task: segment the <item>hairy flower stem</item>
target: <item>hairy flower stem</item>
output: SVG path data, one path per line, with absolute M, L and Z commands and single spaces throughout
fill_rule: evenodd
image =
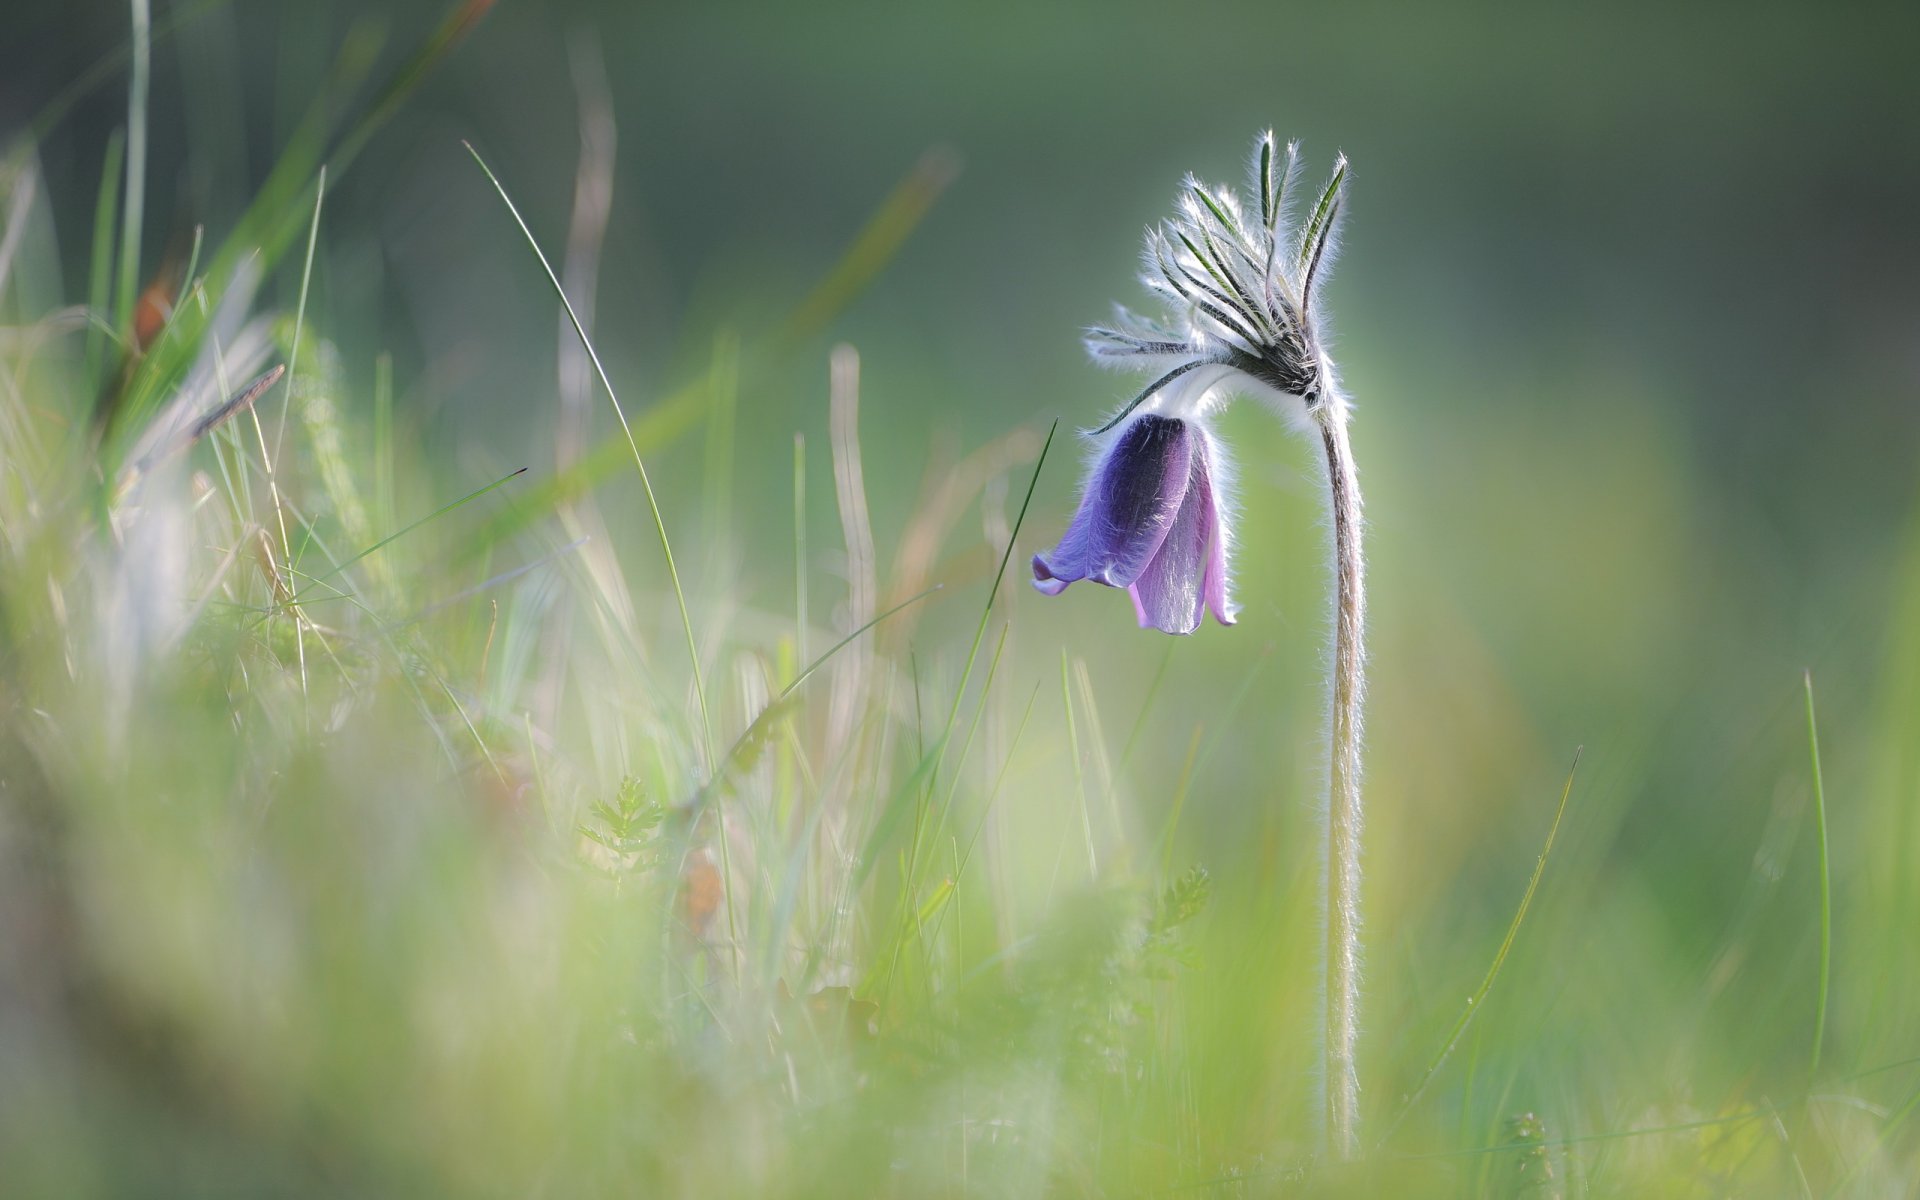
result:
M 1347 432 L 1348 409 L 1343 397 L 1329 395 L 1316 410 L 1327 464 L 1335 578 L 1335 621 L 1331 679 L 1330 769 L 1327 821 L 1325 988 L 1323 1085 L 1328 1146 L 1335 1159 L 1351 1159 L 1358 1151 L 1358 1085 L 1355 1056 L 1358 1037 L 1362 804 L 1361 791 L 1362 714 L 1365 686 L 1364 618 L 1365 606 L 1361 497 Z

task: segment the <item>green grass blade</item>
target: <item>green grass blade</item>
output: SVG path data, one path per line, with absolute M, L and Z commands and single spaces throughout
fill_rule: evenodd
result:
M 113 315 L 114 328 L 124 331 L 131 328 L 135 298 L 139 285 L 147 143 L 148 100 L 151 58 L 151 28 L 149 0 L 131 0 L 132 28 L 132 64 L 129 93 L 125 187 L 125 200 L 122 210 L 122 230 Z
M 1415 1087 L 1409 1093 L 1380 1139 L 1382 1145 L 1397 1129 L 1451 1053 L 1483 1004 L 1500 974 L 1534 898 L 1567 808 L 1581 753 L 1577 750 L 1544 844 L 1526 888 L 1496 954 L 1479 986 L 1470 997 L 1439 1050 L 1430 1061 Z
M 1821 1061 L 1828 1006 L 1832 950 L 1830 864 L 1827 814 L 1810 669 L 1803 676 L 1808 743 L 1819 856 L 1819 919 L 1820 947 L 1817 1004 L 1809 1066 L 1809 1081 L 1817 1076 Z
M 685 596 L 658 501 L 627 416 L 600 358 L 550 262 L 503 185 L 471 143 L 462 143 L 497 191 L 538 260 L 605 389 L 626 438 L 647 502 L 681 618 L 701 720 L 703 749 L 709 777 L 717 767 L 708 700 L 698 648 Z
M 455 562 L 466 563 L 490 553 L 499 543 L 532 527 L 567 503 L 584 496 L 625 467 L 631 461 L 631 451 L 624 438 L 617 434 L 591 448 L 571 465 L 531 486 L 516 503 L 483 522 L 452 556 Z M 706 380 L 689 387 L 633 418 L 633 438 L 645 456 L 667 447 L 696 426 L 707 405 Z
M 321 583 L 333 578 L 349 567 L 375 553 L 417 529 L 526 473 L 530 468 L 521 467 L 496 480 L 441 507 L 384 538 L 340 563 L 314 579 L 314 583 Z M 291 602 L 296 604 L 304 596 L 304 592 L 294 597 Z
M 919 224 L 952 177 L 953 164 L 933 151 L 888 195 L 847 252 L 782 323 L 766 344 L 749 347 L 740 358 L 738 387 L 747 387 L 765 379 L 768 366 L 792 351 L 804 337 L 820 330 L 871 281 Z M 463 562 L 534 523 L 558 506 L 593 489 L 619 469 L 629 457 L 629 446 L 616 434 L 588 450 L 579 460 L 529 493 L 523 504 L 505 511 L 482 527 L 459 557 Z M 711 402 L 711 380 L 704 376 L 657 402 L 633 419 L 632 436 L 646 454 L 669 445 L 698 425 Z
M 321 165 L 316 179 L 314 200 L 296 306 L 295 320 L 287 367 L 287 387 L 276 433 L 274 455 L 277 461 L 282 455 L 287 421 L 292 404 L 294 383 L 298 370 L 298 360 L 305 323 L 315 251 L 327 184 L 327 166 Z

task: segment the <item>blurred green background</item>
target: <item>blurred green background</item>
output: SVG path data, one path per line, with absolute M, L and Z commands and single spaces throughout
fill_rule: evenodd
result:
M 1920 491 L 1920 107 L 1915 6 L 1465 6 L 1212 4 L 541 4 L 503 0 L 328 192 L 308 311 L 346 363 L 346 421 L 366 424 L 375 356 L 393 354 L 401 420 L 448 497 L 522 464 L 551 473 L 559 329 L 552 297 L 461 138 L 485 153 L 550 252 L 565 239 L 580 145 L 580 73 L 603 70 L 619 138 L 595 319 L 606 365 L 636 415 L 708 371 L 717 337 L 758 346 L 844 252 L 876 205 L 931 150 L 960 171 L 870 288 L 742 380 L 727 532 L 703 526 L 711 474 L 698 451 L 650 461 L 698 615 L 791 612 L 793 432 L 807 437 L 815 605 L 843 611 L 827 420 L 828 347 L 860 351 L 864 472 L 883 569 L 923 488 L 961 454 L 1019 427 L 1088 427 L 1130 388 L 1086 363 L 1077 333 L 1117 301 L 1137 306 L 1139 234 L 1166 213 L 1184 171 L 1237 184 L 1258 129 L 1301 139 L 1311 182 L 1343 151 L 1354 163 L 1343 249 L 1327 294 L 1368 502 L 1374 575 L 1365 1077 L 1376 1120 L 1411 1086 L 1487 966 L 1533 865 L 1576 746 L 1586 748 L 1554 863 L 1480 1029 L 1507 1082 L 1479 1099 L 1454 1063 L 1440 1112 L 1407 1149 L 1477 1146 L 1504 1112 L 1542 1111 L 1556 1137 L 1710 1117 L 1800 1089 L 1816 1001 L 1818 884 L 1801 679 L 1811 669 L 1820 705 L 1835 887 L 1829 1073 L 1838 1078 L 1920 1054 Z M 1007 686 L 1042 697 L 1008 796 L 1043 831 L 1065 820 L 1060 659 L 1084 660 L 1109 743 L 1138 739 L 1116 782 L 1125 826 L 1149 846 L 1171 812 L 1191 741 L 1201 746 L 1172 859 L 1208 865 L 1218 886 L 1196 1002 L 1223 1032 L 1196 1069 L 1250 1095 L 1305 1090 L 1311 1048 L 1286 1041 L 1312 980 L 1271 1010 L 1272 964 L 1309 962 L 1326 589 L 1315 458 L 1250 403 L 1224 421 L 1241 478 L 1237 626 L 1174 643 L 1134 628 L 1124 599 L 1091 586 L 1047 602 L 1013 579 Z M 230 227 L 356 24 L 380 23 L 406 46 L 440 20 L 438 4 L 160 4 L 155 18 L 179 23 L 155 48 L 147 261 L 184 226 Z M 12 0 L 0 22 L 0 134 L 19 131 L 50 96 L 127 36 L 123 6 Z M 120 77 L 82 98 L 38 149 L 60 246 L 40 275 L 80 297 L 103 144 L 126 115 Z M 949 688 L 976 613 L 993 524 L 968 515 L 941 560 L 959 597 L 934 601 L 907 646 Z M 1064 436 L 1042 476 L 1013 564 L 1053 542 L 1074 505 L 1078 480 Z M 659 587 L 639 488 L 620 475 L 599 496 L 637 588 Z M 1834 1085 L 1888 1119 L 1918 1082 L 1910 1070 Z M 266 293 L 291 310 L 300 276 L 285 270 Z

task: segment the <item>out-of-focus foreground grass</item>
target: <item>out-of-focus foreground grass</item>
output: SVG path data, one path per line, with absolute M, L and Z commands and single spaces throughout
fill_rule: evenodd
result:
M 1350 339 L 1377 547 L 1362 1164 L 1315 1162 L 1322 557 L 1310 459 L 1250 405 L 1227 418 L 1243 469 L 1242 626 L 1172 643 L 1133 630 L 1124 601 L 1092 588 L 1036 601 L 1021 567 L 1063 524 L 1078 466 L 1068 425 L 1100 405 L 1097 377 L 1052 440 L 1043 422 L 954 437 L 935 397 L 873 396 L 860 352 L 829 337 L 954 180 L 953 156 L 935 151 L 817 246 L 816 283 L 769 280 L 711 328 L 691 320 L 667 382 L 618 388 L 632 442 L 572 328 L 495 329 L 431 371 L 322 298 L 374 267 L 329 245 L 329 199 L 486 6 L 462 3 L 412 51 L 359 26 L 274 148 L 273 168 L 224 223 L 143 245 L 147 105 L 105 146 L 98 195 L 50 194 L 41 165 L 60 113 L 12 141 L 0 166 L 0 1194 L 1035 1195 L 1048 1194 L 1895 1195 L 1920 1171 L 1920 820 L 1920 516 L 1886 519 L 1809 577 L 1768 548 L 1774 518 L 1724 512 L 1651 381 L 1576 370 L 1590 394 L 1532 408 L 1447 410 L 1415 361 Z M 616 127 L 590 50 L 575 60 L 583 139 L 560 177 L 502 175 L 593 332 L 594 297 L 645 272 L 604 253 Z M 428 400 L 534 357 L 557 368 L 512 437 L 449 438 Z M 549 296 L 535 253 L 475 169 L 444 180 L 488 202 L 484 283 Z M 467 262 L 432 262 L 438 320 L 457 324 Z M 1825 773 L 1822 821 L 1801 668 L 1812 665 Z M 1911 447 L 1886 443 L 1879 469 L 1910 472 Z

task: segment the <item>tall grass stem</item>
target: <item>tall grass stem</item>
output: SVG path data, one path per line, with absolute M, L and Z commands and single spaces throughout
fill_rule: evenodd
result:
M 1416 1085 L 1401 1102 L 1398 1112 L 1379 1137 L 1379 1144 L 1383 1146 L 1418 1101 L 1435 1075 L 1457 1047 L 1468 1026 L 1481 1010 L 1511 951 L 1537 891 L 1567 809 L 1582 750 L 1577 748 L 1557 808 L 1531 876 L 1496 954 L 1476 991 L 1470 996 L 1440 1049 L 1430 1061 Z
M 1831 965 L 1831 892 L 1828 828 L 1810 669 L 1803 676 L 1812 785 L 1819 856 L 1819 899 L 1820 947 L 1817 1001 L 1809 1069 L 1809 1082 L 1817 1077 L 1822 1055 L 1828 1003 Z
M 130 80 L 126 147 L 125 202 L 122 212 L 123 223 L 113 317 L 116 330 L 130 330 L 139 283 L 146 164 L 148 99 L 151 56 L 150 0 L 131 0 L 132 63 Z
M 591 362 L 615 412 L 636 467 L 661 549 L 681 621 L 701 720 L 703 757 L 709 777 L 716 767 L 711 718 L 698 647 L 684 593 L 657 497 L 631 426 L 603 364 L 556 273 L 504 186 L 471 143 L 461 142 L 498 193 L 537 258 Z

